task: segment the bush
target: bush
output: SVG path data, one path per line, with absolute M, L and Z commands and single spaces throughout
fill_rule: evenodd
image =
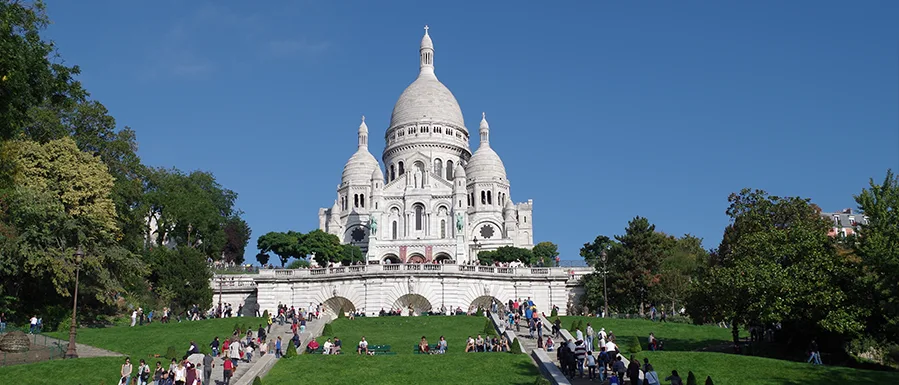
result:
M 181 358 L 178 355 L 176 348 L 173 346 L 169 346 L 166 351 L 166 357 L 170 359 L 176 359 Z
M 578 324 L 577 320 L 573 320 L 568 330 L 571 334 L 575 334 L 575 330 L 577 329 Z
M 697 381 L 695 376 L 693 372 L 689 370 L 686 384 L 689 385 L 697 385 Z
M 252 385 L 263 385 L 261 378 L 258 376 L 256 376 L 253 381 Z
M 632 354 L 641 352 L 642 351 L 642 347 L 637 336 L 632 336 L 628 341 L 628 343 L 626 347 L 628 352 Z
M 476 316 L 483 317 L 484 315 L 483 309 L 479 307 L 478 308 L 475 314 Z
M 557 317 L 558 315 L 558 310 L 554 307 L 551 312 L 550 316 L 553 317 Z M 545 380 L 545 378 L 541 377 L 539 378 Z
M 550 381 L 545 378 L 541 376 L 542 377 L 537 377 L 534 382 L 534 385 L 550 385 L 551 383 Z
M 345 312 L 343 308 L 340 308 L 338 312 L 337 316 L 338 320 L 340 318 L 346 318 Z
M 714 385 L 712 380 L 710 376 L 707 376 L 705 383 L 705 385 Z
M 487 336 L 496 335 L 496 332 L 490 319 L 486 319 L 484 327 L 483 329 L 483 333 Z
M 521 354 L 522 352 L 521 346 L 518 338 L 514 338 L 512 343 L 510 347 L 511 353 L 516 354 Z
M 291 340 L 288 345 L 287 349 L 284 353 L 284 358 L 290 358 L 294 356 L 296 356 L 296 347 L 294 344 L 293 340 Z
M 333 335 L 333 332 L 331 323 L 327 323 L 323 328 L 322 332 L 322 336 L 329 336 Z
M 68 332 L 70 331 L 71 323 L 71 310 L 59 323 L 56 328 L 56 332 Z
M 267 321 L 269 317 L 269 313 L 268 310 L 265 310 L 262 314 L 262 318 Z

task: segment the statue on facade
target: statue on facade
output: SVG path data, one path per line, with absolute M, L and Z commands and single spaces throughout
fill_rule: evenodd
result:
M 456 223 L 457 231 L 462 231 L 464 226 L 464 220 L 463 213 L 459 212 L 457 213 L 456 214 Z
M 410 277 L 408 281 L 408 292 L 411 294 L 415 293 L 414 292 L 414 282 L 413 278 Z
M 376 218 L 372 217 L 370 221 L 370 227 L 372 236 L 373 235 L 377 235 L 377 226 L 378 226 Z

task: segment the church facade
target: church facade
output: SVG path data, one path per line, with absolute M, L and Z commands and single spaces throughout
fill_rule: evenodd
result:
M 420 71 L 417 78 L 403 92 L 396 103 L 385 136 L 386 143 L 380 164 L 368 150 L 369 131 L 364 118 L 358 130 L 358 149 L 345 164 L 333 206 L 319 210 L 319 225 L 322 230 L 338 236 L 342 242 L 357 245 L 365 252 L 369 263 L 463 263 L 476 260 L 478 251 L 493 250 L 503 246 L 533 248 L 533 200 L 513 204 L 510 185 L 502 160 L 490 146 L 490 127 L 483 112 L 478 131 L 479 145 L 473 154 L 470 149 L 469 131 L 465 126 L 462 111 L 452 92 L 438 80 L 434 70 L 434 46 L 426 26 L 419 50 Z

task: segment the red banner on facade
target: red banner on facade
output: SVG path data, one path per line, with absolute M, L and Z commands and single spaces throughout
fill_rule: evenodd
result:
M 405 263 L 406 262 L 407 250 L 407 246 L 400 246 L 400 253 L 399 257 L 401 261 L 401 263 Z
M 425 251 L 426 262 L 427 261 L 429 262 L 432 261 L 432 246 L 426 246 Z

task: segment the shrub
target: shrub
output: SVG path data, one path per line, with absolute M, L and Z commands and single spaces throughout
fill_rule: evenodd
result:
M 334 334 L 333 332 L 331 323 L 327 323 L 323 328 L 322 332 L 322 336 L 330 336 Z
M 697 381 L 695 376 L 693 372 L 689 370 L 687 380 L 687 385 L 697 385 Z
M 496 332 L 490 319 L 486 319 L 484 327 L 483 330 L 483 334 L 488 335 L 486 336 L 496 335 Z
M 514 338 L 512 343 L 510 347 L 511 353 L 516 354 L 521 354 L 522 352 L 521 346 L 518 338 Z
M 712 380 L 710 376 L 707 376 L 705 383 L 705 385 L 714 385 Z
M 633 354 L 634 353 L 638 353 L 642 351 L 642 349 L 641 345 L 637 336 L 632 336 L 628 341 L 628 343 L 626 347 L 628 352 Z
M 479 307 L 478 308 L 476 312 L 476 316 L 483 317 L 484 315 L 483 309 Z
M 68 312 L 66 317 L 62 318 L 58 325 L 57 324 L 56 331 L 59 332 L 68 332 L 70 331 L 71 323 L 71 312 Z
M 578 324 L 577 320 L 573 320 L 568 330 L 569 330 L 570 333 L 575 334 L 575 330 L 577 329 Z
M 166 357 L 170 359 L 174 359 L 181 358 L 178 355 L 176 348 L 173 346 L 169 346 L 166 351 Z
M 262 318 L 267 321 L 269 317 L 269 313 L 268 310 L 265 310 L 262 314 Z
M 541 376 L 542 377 L 537 377 L 534 382 L 534 385 L 550 385 L 551 383 L 550 381 L 545 378 Z
M 261 378 L 258 376 L 257 375 L 254 379 L 252 384 L 255 385 L 263 385 Z
M 553 317 L 557 317 L 558 315 L 558 310 L 554 307 L 551 312 L 550 316 Z M 545 380 L 545 378 L 541 377 L 539 378 Z
M 337 315 L 337 318 L 346 318 L 345 312 L 343 308 L 340 308 Z
M 296 347 L 294 344 L 293 340 L 291 340 L 288 345 L 287 349 L 284 353 L 284 358 L 290 358 L 296 355 Z

